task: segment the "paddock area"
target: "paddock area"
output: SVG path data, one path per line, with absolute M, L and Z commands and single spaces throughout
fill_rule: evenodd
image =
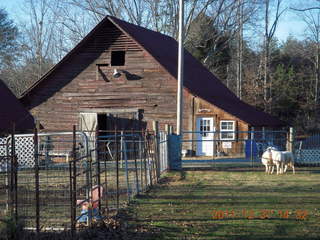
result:
M 155 187 L 148 193 L 136 199 L 123 214 L 133 230 L 139 233 L 138 239 L 258 239 L 320 239 L 320 213 L 319 209 L 320 195 L 319 181 L 320 173 L 320 168 L 297 168 L 297 172 L 294 176 L 291 171 L 284 175 L 269 175 L 265 174 L 262 167 L 256 168 L 227 168 L 223 169 L 206 171 L 188 171 L 167 173 L 161 180 L 159 186 Z
M 167 149 L 167 134 L 161 133 L 135 131 L 102 132 L 93 142 L 88 138 L 90 134 L 78 131 L 71 132 L 60 132 L 42 133 L 26 134 L 9 136 L 0 142 L 0 218 L 10 215 L 16 219 L 23 222 L 25 228 L 29 230 L 44 231 L 59 231 L 70 230 L 74 234 L 78 225 L 89 226 L 94 222 L 116 215 L 119 209 L 126 207 L 133 197 L 146 191 L 157 182 L 162 172 L 168 170 Z

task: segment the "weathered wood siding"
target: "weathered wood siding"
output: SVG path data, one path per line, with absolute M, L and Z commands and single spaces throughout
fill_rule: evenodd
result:
M 235 121 L 236 131 L 249 131 L 249 125 L 245 122 L 238 118 L 211 104 L 201 98 L 197 97 L 198 98 L 194 98 L 194 117 L 193 121 L 194 131 L 196 131 L 196 123 L 197 117 L 212 117 L 214 120 L 214 126 L 216 131 L 220 131 L 220 120 L 230 120 Z M 236 138 L 232 143 L 232 149 L 224 149 L 222 146 L 221 141 L 218 142 L 217 150 L 220 152 L 223 152 L 227 154 L 234 154 L 241 153 L 244 147 L 244 143 L 243 139 L 248 139 L 248 133 L 236 133 Z M 191 148 L 195 151 L 196 149 L 196 143 L 195 142 Z M 191 138 L 196 139 L 195 133 Z M 217 139 L 220 136 L 216 136 Z
M 149 122 L 149 128 L 151 120 L 158 120 L 161 124 L 162 130 L 165 124 L 175 125 L 176 113 L 176 89 L 177 81 L 162 68 L 152 57 L 130 38 L 123 33 L 110 22 L 102 28 L 84 45 L 77 51 L 68 58 L 62 66 L 55 70 L 47 80 L 40 83 L 37 88 L 36 94 L 32 94 L 27 97 L 24 103 L 47 130 L 64 130 L 71 129 L 73 124 L 78 124 L 79 113 L 95 109 L 103 110 L 135 108 L 144 110 L 144 120 Z M 125 66 L 114 67 L 110 66 L 111 58 L 111 51 L 115 50 L 126 51 L 125 62 Z M 129 77 L 123 73 L 120 78 L 113 78 L 113 72 L 115 68 L 119 70 L 124 70 L 129 73 Z M 185 116 L 189 116 L 190 107 L 187 104 Z M 131 79 L 132 75 L 141 79 Z
M 54 131 L 71 130 L 73 125 L 79 123 L 79 113 L 84 112 L 109 112 L 130 109 L 143 109 L 143 120 L 148 122 L 148 129 L 152 128 L 152 121 L 157 120 L 160 124 L 160 129 L 164 129 L 165 124 L 173 125 L 175 130 L 176 120 L 176 97 L 177 81 L 147 52 L 133 40 L 111 23 L 107 21 L 99 30 L 88 39 L 76 51 L 72 51 L 64 61 L 43 81 L 35 87 L 35 91 L 31 91 L 28 96 L 23 98 L 24 104 L 41 123 L 45 129 Z M 183 130 L 196 131 L 196 116 L 213 116 L 216 124 L 216 129 L 219 129 L 220 120 L 235 120 L 237 124 L 237 130 L 244 131 L 248 130 L 247 124 L 198 97 L 194 97 L 190 92 L 184 89 L 184 115 Z M 111 51 L 126 51 L 125 66 L 111 66 Z M 183 145 L 185 149 L 195 149 L 195 144 L 190 142 Z M 113 78 L 113 72 L 115 68 L 122 74 L 119 78 Z M 184 135 L 185 139 L 195 139 L 194 133 Z M 240 147 L 240 143 L 235 143 L 232 151 Z M 206 108 L 210 111 L 202 111 Z

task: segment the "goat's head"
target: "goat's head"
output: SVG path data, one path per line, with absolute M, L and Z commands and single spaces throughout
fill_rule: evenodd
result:
M 278 150 L 274 147 L 270 146 L 268 147 L 267 147 L 266 151 L 270 151 L 268 152 L 272 151 L 276 151 Z

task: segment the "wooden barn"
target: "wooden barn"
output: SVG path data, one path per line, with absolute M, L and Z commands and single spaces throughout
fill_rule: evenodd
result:
M 0 135 L 5 134 L 10 134 L 14 127 L 16 131 L 21 132 L 33 130 L 34 126 L 34 120 L 32 116 L 23 106 L 16 97 L 5 84 L 0 78 Z
M 149 129 L 153 120 L 159 121 L 163 130 L 165 124 L 175 126 L 176 118 L 177 64 L 178 44 L 173 38 L 126 22 L 111 16 L 107 16 L 71 51 L 57 64 L 38 81 L 22 94 L 21 101 L 24 105 L 42 125 L 45 129 L 54 131 L 65 130 L 70 130 L 73 124 L 77 124 L 83 130 L 109 130 L 114 128 L 114 123 L 109 118 L 117 119 L 118 129 L 132 129 L 132 121 L 126 121 L 130 119 L 143 120 Z M 184 107 L 183 126 L 184 131 L 220 131 L 221 140 L 230 141 L 235 140 L 237 134 L 223 131 L 247 131 L 252 127 L 279 128 L 285 126 L 284 122 L 241 101 L 218 79 L 189 53 L 185 51 Z M 212 155 L 212 144 L 203 141 L 184 147 L 197 151 L 199 155 Z M 205 140 L 209 134 L 187 133 L 184 138 Z M 236 142 L 230 147 L 235 148 Z

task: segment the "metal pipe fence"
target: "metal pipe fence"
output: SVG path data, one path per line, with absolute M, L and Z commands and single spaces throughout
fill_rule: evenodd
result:
M 1 208 L 0 217 L 11 215 L 24 222 L 25 227 L 36 231 L 49 230 L 61 230 L 70 229 L 73 234 L 79 224 L 90 225 L 94 222 L 115 214 L 137 195 L 144 192 L 158 180 L 159 174 L 167 170 L 168 166 L 167 147 L 167 137 L 165 133 L 159 133 L 152 131 L 123 131 L 99 132 L 95 133 L 95 139 L 90 139 L 88 133 L 74 130 L 71 132 L 39 133 L 19 135 L 15 134 L 0 140 L 0 204 Z

